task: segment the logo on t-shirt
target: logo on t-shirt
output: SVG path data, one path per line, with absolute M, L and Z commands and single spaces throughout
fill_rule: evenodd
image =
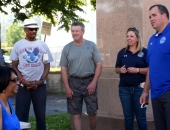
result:
M 138 57 L 143 57 L 144 55 L 144 53 L 143 52 L 139 52 L 138 55 Z
M 166 37 L 162 37 L 160 40 L 160 44 L 162 44 L 166 41 Z
M 24 68 L 25 67 L 38 67 L 42 65 L 42 56 L 44 53 L 42 50 L 37 47 L 33 47 L 29 46 L 30 47 L 22 48 L 20 51 L 20 56 L 21 60 L 19 61 L 23 61 L 19 64 L 22 64 Z
M 39 52 L 38 46 L 36 49 L 35 47 L 32 51 L 28 51 L 25 47 L 25 51 L 27 54 L 25 57 L 26 61 L 29 63 L 37 63 L 38 59 L 38 55 L 40 51 Z

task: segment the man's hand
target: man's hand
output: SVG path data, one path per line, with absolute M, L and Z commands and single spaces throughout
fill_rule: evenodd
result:
M 148 98 L 148 93 L 147 92 L 143 92 L 140 98 L 140 104 L 144 104 L 148 102 L 147 100 Z
M 91 82 L 88 86 L 87 88 L 89 95 L 90 95 L 94 94 L 96 87 L 96 83 Z
M 35 81 L 23 81 L 22 84 L 27 87 L 27 90 L 34 89 L 34 90 L 38 88 L 37 87 L 41 85 L 43 82 L 42 81 L 38 81 L 34 80 Z
M 73 92 L 71 88 L 69 86 L 67 89 L 66 87 L 65 93 L 67 98 L 68 98 L 72 99 Z
M 28 90 L 32 89 L 32 83 L 31 85 L 30 81 L 28 81 L 24 80 L 23 82 L 22 80 L 22 83 L 27 89 Z

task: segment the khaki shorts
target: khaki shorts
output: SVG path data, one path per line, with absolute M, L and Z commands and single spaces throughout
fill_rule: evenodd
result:
M 94 94 L 93 95 L 89 95 L 87 89 L 88 86 L 91 82 L 93 78 L 94 77 L 92 77 L 85 79 L 81 80 L 83 79 L 73 78 L 75 77 L 70 77 L 69 80 L 69 85 L 73 92 L 73 96 L 72 99 L 67 98 L 67 103 L 68 113 L 73 115 L 80 114 L 82 113 L 83 99 L 86 105 L 87 113 L 87 114 L 92 115 L 96 115 L 97 113 L 98 106 L 97 91 L 97 84 L 96 86 L 96 90 Z

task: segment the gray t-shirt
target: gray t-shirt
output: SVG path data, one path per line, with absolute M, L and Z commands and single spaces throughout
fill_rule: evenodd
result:
M 100 62 L 102 62 L 102 60 L 98 49 L 96 44 L 94 42 L 86 40 L 84 40 L 84 42 L 81 46 L 77 46 L 72 42 L 68 43 L 63 49 L 60 61 L 60 66 L 64 66 L 68 68 L 68 75 L 76 76 L 79 77 L 83 77 L 94 74 L 95 72 L 95 63 Z
M 32 41 L 31 42 L 26 40 L 27 39 L 23 39 L 17 42 L 16 42 L 13 48 L 10 56 L 10 60 L 13 61 L 19 60 L 18 69 L 26 80 L 30 81 L 35 80 L 39 80 L 41 77 L 44 71 L 44 64 L 42 60 L 43 56 L 44 53 L 48 54 L 48 60 L 46 63 L 52 62 L 53 60 L 51 53 L 48 47 L 44 42 L 40 40 Z

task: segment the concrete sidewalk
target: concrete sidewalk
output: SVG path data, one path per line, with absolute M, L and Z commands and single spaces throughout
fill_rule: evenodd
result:
M 60 113 L 66 113 L 67 111 L 66 97 L 65 94 L 47 94 L 46 109 L 46 115 L 52 115 Z M 30 111 L 29 115 L 31 116 L 35 116 L 34 113 L 32 104 L 31 103 Z M 15 97 L 10 98 L 12 99 L 12 101 L 14 109 L 15 109 Z
M 67 103 L 65 94 L 47 94 L 46 109 L 46 115 L 52 115 L 60 113 L 67 113 Z M 34 113 L 32 104 L 31 103 L 30 111 L 29 115 L 31 116 L 35 116 Z M 10 98 L 12 99 L 13 106 L 15 109 L 15 97 Z M 83 113 L 85 110 L 85 105 L 83 105 Z

